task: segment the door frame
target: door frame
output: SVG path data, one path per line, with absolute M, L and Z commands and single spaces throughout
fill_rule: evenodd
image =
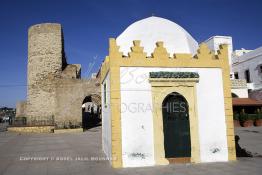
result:
M 162 108 L 162 104 L 164 100 L 170 93 L 175 92 L 179 93 L 186 99 L 188 103 L 188 107 L 190 127 L 191 151 L 191 155 L 190 162 L 195 163 L 200 162 L 200 157 L 199 134 L 198 125 L 197 108 L 196 85 L 200 78 L 150 78 L 149 81 L 151 85 L 152 100 L 153 106 L 153 118 L 154 140 L 154 156 L 156 165 L 164 165 L 169 164 L 169 160 L 165 158 L 164 142 L 163 121 Z

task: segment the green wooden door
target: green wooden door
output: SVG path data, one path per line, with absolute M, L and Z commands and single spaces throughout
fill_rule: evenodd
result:
M 177 93 L 172 93 L 166 97 L 162 105 L 163 119 L 164 141 L 165 153 L 165 157 L 168 158 L 174 158 L 191 157 L 191 151 L 190 130 L 189 117 L 188 108 L 188 104 L 184 97 L 181 95 Z

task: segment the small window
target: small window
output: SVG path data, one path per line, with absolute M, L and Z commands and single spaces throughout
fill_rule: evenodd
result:
M 258 66 L 260 67 L 260 73 L 262 73 L 262 65 Z
M 103 86 L 104 90 L 103 88 L 104 92 L 104 104 L 106 105 L 107 100 L 106 97 L 107 96 L 106 89 L 106 84 L 104 84 Z
M 245 78 L 247 82 L 247 83 L 251 83 L 250 77 L 250 73 L 249 70 L 246 70 L 245 73 Z
M 234 74 L 234 78 L 236 79 L 240 79 L 239 78 L 238 72 L 235 72 Z

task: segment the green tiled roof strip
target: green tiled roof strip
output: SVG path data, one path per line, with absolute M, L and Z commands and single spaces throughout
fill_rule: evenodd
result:
M 158 72 L 150 72 L 150 78 L 199 78 L 199 74 L 196 72 L 172 72 L 160 71 Z

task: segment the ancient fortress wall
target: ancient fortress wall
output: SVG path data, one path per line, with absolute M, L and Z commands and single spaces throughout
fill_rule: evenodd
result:
M 55 109 L 55 90 L 54 85 L 52 81 L 54 77 L 58 77 L 61 75 L 63 63 L 62 62 L 63 49 L 62 44 L 62 29 L 60 24 L 48 24 L 41 24 L 35 25 L 29 28 L 28 39 L 28 82 L 27 97 L 28 95 L 27 104 L 27 115 L 29 118 L 36 117 L 41 120 L 44 120 L 54 115 Z
M 18 116 L 26 116 L 28 122 L 35 120 L 37 121 L 54 119 L 57 127 L 64 127 L 71 124 L 78 126 L 82 126 L 82 104 L 85 97 L 94 94 L 98 94 L 99 84 L 95 83 L 99 80 L 89 80 L 81 79 L 81 64 L 68 64 L 65 57 L 63 32 L 60 24 L 52 23 L 36 24 L 29 28 L 28 39 L 28 66 L 27 79 L 28 83 L 27 94 L 27 101 L 17 103 Z
M 77 126 L 81 125 L 82 119 L 82 107 L 83 101 L 87 96 L 91 96 L 91 98 L 95 97 L 96 96 L 99 89 L 97 80 L 70 79 L 69 78 L 67 79 L 63 79 L 57 80 L 56 91 L 56 100 L 55 118 L 55 122 L 58 127 L 62 128 L 71 124 L 72 125 Z M 100 105 L 100 104 L 99 100 L 98 102 L 92 99 L 92 101 L 98 105 Z

